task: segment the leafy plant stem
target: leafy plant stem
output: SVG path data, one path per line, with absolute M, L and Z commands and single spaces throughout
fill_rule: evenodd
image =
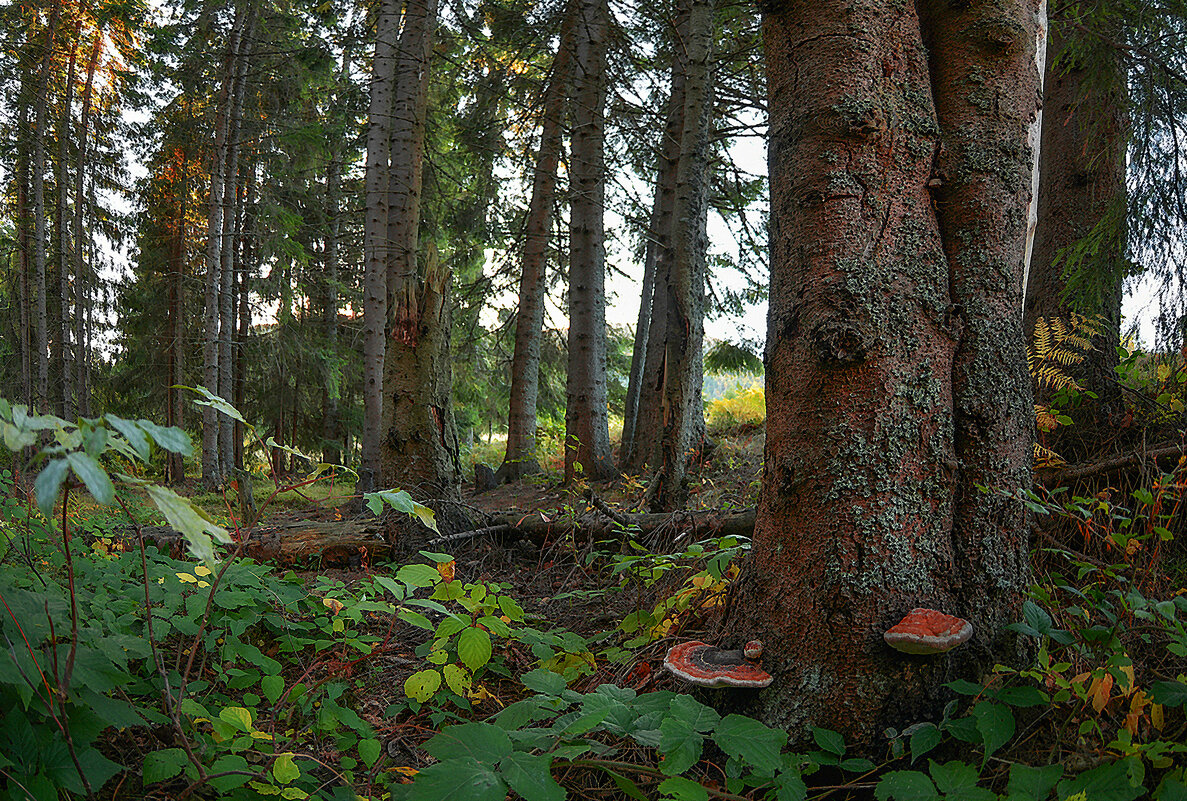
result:
M 608 771 L 625 770 L 656 777 L 667 778 L 666 774 L 656 768 L 622 761 L 594 759 L 580 759 L 576 760 L 558 761 L 557 766 L 586 767 Z M 714 788 L 704 787 L 710 796 L 731 801 L 751 801 L 744 796 L 738 795 Z

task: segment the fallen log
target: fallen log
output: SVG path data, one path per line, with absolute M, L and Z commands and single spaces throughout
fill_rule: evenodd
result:
M 1036 471 L 1036 475 L 1040 483 L 1049 487 L 1064 483 L 1107 473 L 1137 465 L 1144 461 L 1180 457 L 1187 452 L 1187 446 L 1181 443 L 1167 444 L 1163 443 L 1145 450 L 1090 463 Z

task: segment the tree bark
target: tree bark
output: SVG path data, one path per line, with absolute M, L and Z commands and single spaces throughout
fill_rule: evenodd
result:
M 170 259 L 168 324 L 169 340 L 167 351 L 166 425 L 184 427 L 184 400 L 181 389 L 175 387 L 185 383 L 185 288 L 187 276 L 187 222 L 189 190 L 189 150 L 184 147 L 175 147 L 174 152 L 175 181 L 171 187 L 175 204 Z M 185 481 L 184 459 L 181 454 L 169 452 L 165 457 L 165 481 L 170 484 L 179 484 Z
M 76 385 L 81 415 L 89 417 L 91 404 L 89 373 L 90 355 L 86 321 L 89 304 L 90 270 L 85 260 L 84 225 L 86 209 L 84 187 L 84 175 L 88 169 L 87 152 L 95 75 L 103 38 L 101 30 L 96 30 L 86 68 L 86 77 L 81 103 L 81 115 L 78 137 L 78 150 L 74 180 L 74 202 L 73 215 L 75 248 L 74 253 L 75 344 L 76 374 Z
M 974 492 L 974 483 L 1008 491 L 1029 485 L 1030 401 L 1021 337 L 1020 294 L 1031 162 L 1025 132 L 1037 109 L 1034 31 L 1038 0 L 975 0 L 971 3 L 923 2 L 924 20 L 890 0 L 858 5 L 832 1 L 772 7 L 763 22 L 769 79 L 771 200 L 771 285 L 766 360 L 768 414 L 765 465 L 751 555 L 726 624 L 728 645 L 753 638 L 797 644 L 763 658 L 776 682 L 753 701 L 752 711 L 802 744 L 815 724 L 839 730 L 851 742 L 870 744 L 885 727 L 938 719 L 949 695 L 942 684 L 1017 656 L 1003 627 L 1018 611 L 1026 578 L 1025 517 L 1018 503 Z M 945 657 L 908 657 L 886 647 L 881 635 L 915 605 L 938 609 L 973 621 L 975 641 Z
M 246 15 L 241 7 L 237 6 L 234 21 L 229 36 L 221 83 L 216 104 L 208 199 L 203 354 L 203 369 L 204 383 L 210 391 L 217 394 L 219 386 L 219 356 L 220 292 L 222 285 L 222 260 L 227 200 L 225 196 L 228 161 L 227 146 L 231 121 L 231 106 L 239 52 Z M 220 461 L 219 435 L 221 427 L 220 413 L 206 405 L 202 412 L 202 481 L 206 487 L 212 489 L 220 483 L 224 467 Z
M 17 244 L 19 255 L 18 297 L 19 313 L 18 349 L 20 362 L 22 400 L 28 409 L 34 407 L 33 383 L 31 308 L 29 288 L 30 284 L 30 247 L 33 237 L 30 231 L 29 198 L 29 151 L 28 116 L 29 104 L 23 80 L 19 99 L 16 160 Z
M 714 3 L 710 0 L 681 0 L 677 9 L 675 84 L 678 70 L 682 84 L 683 110 L 671 221 L 671 253 L 665 271 L 667 281 L 656 289 L 667 293 L 666 319 L 663 325 L 662 383 L 659 437 L 659 469 L 649 489 L 653 511 L 672 511 L 684 505 L 688 495 L 686 468 L 696 438 L 703 437 L 704 425 L 701 397 L 704 275 L 707 246 L 707 165 L 711 112 L 711 67 L 713 44 Z
M 1029 337 L 1040 317 L 1060 317 L 1069 322 L 1073 313 L 1102 318 L 1103 326 L 1083 364 L 1072 371 L 1089 388 L 1095 391 L 1103 403 L 1101 410 L 1115 406 L 1121 398 L 1114 379 L 1120 332 L 1122 288 L 1128 262 L 1126 256 L 1127 233 L 1125 225 L 1127 192 L 1125 180 L 1128 133 L 1126 71 L 1118 52 L 1099 43 L 1057 16 L 1051 19 L 1051 51 L 1045 83 L 1038 215 L 1032 264 L 1026 291 L 1024 326 Z
M 57 191 L 56 222 L 57 231 L 60 326 L 60 343 L 61 417 L 72 420 L 76 415 L 74 392 L 75 355 L 72 342 L 74 325 L 70 312 L 72 296 L 70 276 L 73 262 L 70 239 L 72 217 L 69 207 L 70 188 L 69 143 L 72 133 L 72 115 L 77 62 L 77 50 L 86 6 L 83 2 L 78 9 L 73 32 L 64 43 L 69 50 L 67 70 L 58 124 Z M 81 314 L 81 309 L 76 309 L 75 314 Z
M 238 356 L 235 361 L 234 402 L 237 408 L 244 409 L 246 405 L 247 369 L 246 349 L 252 337 L 252 309 L 250 299 L 251 278 L 255 269 L 256 249 L 256 162 L 254 158 L 249 164 L 246 182 L 241 242 L 239 246 L 240 262 L 238 297 L 238 334 L 237 338 Z M 235 421 L 234 448 L 234 463 L 237 469 L 244 470 L 244 443 L 246 431 L 243 422 Z
M 652 207 L 645 236 L 643 267 L 640 304 L 635 332 L 627 391 L 624 403 L 624 419 L 620 445 L 619 464 L 624 471 L 640 467 L 635 463 L 638 411 L 642 387 L 653 301 L 657 260 L 658 241 L 662 210 L 660 189 L 662 165 L 658 168 Z
M 606 376 L 604 200 L 605 195 L 604 114 L 607 87 L 606 56 L 609 10 L 606 0 L 578 0 L 572 107 L 570 250 L 568 312 L 569 318 L 565 459 L 565 483 L 581 478 L 604 479 L 615 475 L 609 443 Z
M 364 418 L 360 441 L 361 459 L 357 489 L 360 493 L 378 489 L 381 477 L 381 449 L 385 344 L 385 328 L 387 320 L 387 274 L 391 248 L 387 239 L 388 209 L 388 188 L 390 181 L 390 135 L 395 77 L 396 46 L 400 22 L 400 4 L 398 0 L 381 0 L 376 25 L 376 42 L 373 59 L 369 107 L 365 179 L 366 207 L 364 224 L 363 331 Z
M 499 483 L 510 482 L 539 471 L 536 450 L 537 409 L 541 339 L 544 312 L 545 274 L 555 200 L 558 167 L 562 143 L 564 106 L 568 91 L 574 42 L 572 13 L 574 6 L 570 4 L 562 25 L 559 47 L 542 103 L 540 143 L 536 163 L 532 195 L 525 224 L 525 237 L 511 374 L 507 446 L 504 461 L 495 475 Z
M 47 107 L 54 47 L 59 17 L 59 3 L 53 1 L 45 33 L 38 86 L 34 101 L 35 130 L 33 135 L 34 149 L 32 170 L 34 234 L 34 294 L 36 305 L 37 377 L 36 411 L 42 414 L 49 413 L 48 327 L 46 267 L 47 258 L 46 247 L 47 239 L 44 188 L 47 134 L 46 127 Z

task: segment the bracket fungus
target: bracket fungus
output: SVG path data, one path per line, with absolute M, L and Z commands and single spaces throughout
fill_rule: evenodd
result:
M 743 650 L 727 650 L 718 648 L 699 641 L 691 641 L 678 644 L 669 649 L 664 661 L 664 667 L 677 676 L 693 684 L 710 687 L 736 687 L 759 688 L 769 686 L 773 677 L 747 659 L 750 654 L 761 655 L 762 647 L 758 641 L 750 641 Z
M 969 621 L 934 610 L 923 608 L 914 608 L 899 623 L 885 632 L 884 639 L 889 646 L 901 652 L 912 654 L 936 654 L 948 651 L 971 639 L 973 627 Z

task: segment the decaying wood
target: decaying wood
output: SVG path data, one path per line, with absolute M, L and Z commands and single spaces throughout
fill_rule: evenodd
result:
M 391 548 L 383 537 L 384 527 L 380 520 L 316 521 L 301 520 L 258 526 L 250 531 L 242 554 L 259 560 L 285 564 L 303 561 L 316 562 L 323 552 L 340 553 L 357 553 L 360 547 L 366 548 L 367 561 L 373 562 L 391 559 Z M 147 541 L 155 542 L 161 549 L 179 555 L 184 552 L 184 542 L 180 534 L 168 526 L 145 526 L 142 530 Z M 135 530 L 127 530 L 123 533 L 128 540 L 135 540 Z
M 1039 471 L 1038 478 L 1042 484 L 1049 487 L 1085 478 L 1103 474 L 1135 465 L 1147 460 L 1156 460 L 1187 455 L 1187 445 L 1180 443 L 1173 444 L 1162 444 L 1137 452 L 1082 465 L 1069 466 L 1047 471 Z

